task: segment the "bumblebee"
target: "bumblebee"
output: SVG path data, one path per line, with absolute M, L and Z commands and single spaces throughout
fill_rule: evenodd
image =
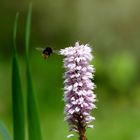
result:
M 51 47 L 47 47 L 45 48 L 36 48 L 37 50 L 42 52 L 42 55 L 44 59 L 47 59 L 51 54 L 56 53 L 58 52 L 54 51 Z

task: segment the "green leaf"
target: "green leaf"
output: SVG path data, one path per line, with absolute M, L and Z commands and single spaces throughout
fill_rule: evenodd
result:
M 33 88 L 31 75 L 31 71 L 29 61 L 29 56 L 28 52 L 29 48 L 30 32 L 31 28 L 31 22 L 32 8 L 32 4 L 29 5 L 29 6 L 27 18 L 26 24 L 25 41 L 26 55 L 26 59 L 27 75 L 27 82 L 28 86 L 27 95 L 27 107 L 28 113 L 27 111 L 28 117 L 28 130 L 29 140 L 40 140 L 42 139 L 41 134 L 40 124 L 39 119 L 39 115 L 38 111 L 37 104 Z
M 26 56 L 27 56 L 29 52 L 28 49 L 29 51 L 29 46 L 30 36 L 31 26 L 32 12 L 32 3 L 30 3 L 28 10 L 28 12 L 26 22 L 25 36 L 25 42 Z
M 16 40 L 17 26 L 19 14 L 17 13 L 16 15 L 14 27 L 13 34 L 13 55 L 12 72 L 12 97 L 13 113 L 13 130 L 14 136 L 13 136 L 14 138 L 12 139 L 17 140 L 25 140 L 25 122 L 24 109 L 23 98 L 20 79 L 19 73 L 18 58 L 16 48 Z

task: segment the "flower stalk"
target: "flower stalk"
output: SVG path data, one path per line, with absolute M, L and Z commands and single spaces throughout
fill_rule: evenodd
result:
M 65 80 L 64 83 L 65 86 L 64 89 L 65 113 L 65 119 L 68 123 L 69 125 L 70 131 L 73 131 L 79 134 L 79 140 L 87 140 L 85 132 L 87 127 L 92 128 L 94 126 L 89 124 L 95 119 L 95 118 L 90 115 L 92 109 L 96 108 L 95 104 L 94 104 L 96 100 L 96 96 L 93 91 L 95 87 L 94 83 L 92 82 L 93 76 L 93 74 L 95 70 L 93 66 L 94 65 L 90 65 L 90 62 L 93 58 L 92 53 L 91 55 L 92 50 L 89 46 L 88 44 L 84 45 L 80 45 L 79 42 L 76 42 L 74 47 L 69 47 L 60 50 L 60 54 L 64 56 L 64 67 L 66 70 L 64 77 Z M 71 134 L 68 137 L 68 138 L 75 135 Z

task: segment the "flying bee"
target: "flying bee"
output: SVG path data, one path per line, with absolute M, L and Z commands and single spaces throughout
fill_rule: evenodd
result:
M 58 54 L 58 51 L 54 50 L 50 47 L 45 47 L 47 48 L 36 48 L 37 50 L 42 52 L 42 55 L 44 59 L 46 59 L 51 55 L 54 53 Z

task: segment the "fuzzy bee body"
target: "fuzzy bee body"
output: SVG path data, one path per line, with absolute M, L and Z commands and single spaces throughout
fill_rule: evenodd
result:
M 43 59 L 47 59 L 53 52 L 53 50 L 49 47 L 45 48 L 42 52 L 42 56 L 45 58 Z
M 48 47 L 44 48 L 36 48 L 37 50 L 42 52 L 42 57 L 43 55 L 44 59 L 47 59 L 51 54 L 56 53 L 58 54 L 58 52 L 53 50 L 51 47 Z

